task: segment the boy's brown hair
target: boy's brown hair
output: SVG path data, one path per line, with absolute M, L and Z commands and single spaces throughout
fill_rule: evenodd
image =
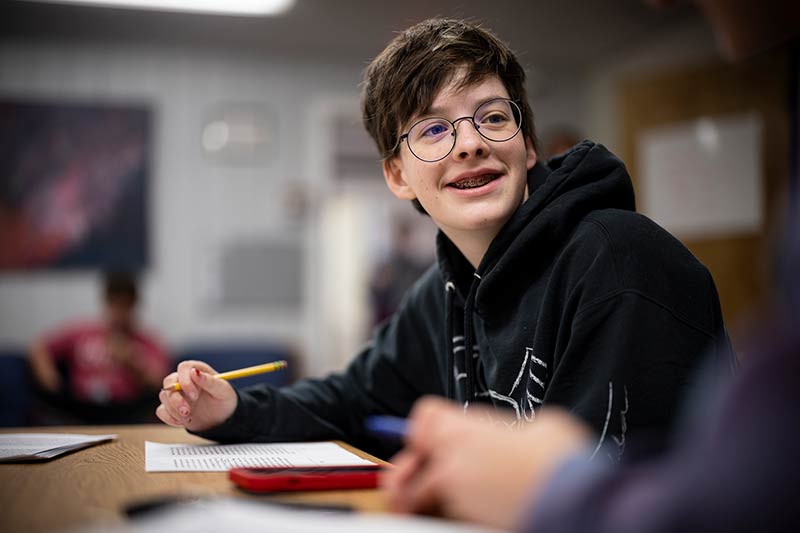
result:
M 399 131 L 416 115 L 427 111 L 438 91 L 454 78 L 456 73 L 465 68 L 465 75 L 459 82 L 463 88 L 495 74 L 503 83 L 512 99 L 520 106 L 522 113 L 522 133 L 534 149 L 538 150 L 532 113 L 525 88 L 525 72 L 510 48 L 491 33 L 478 25 L 467 21 L 434 18 L 416 24 L 395 37 L 365 70 L 361 95 L 362 116 L 365 127 L 375 142 L 384 160 L 397 154 Z

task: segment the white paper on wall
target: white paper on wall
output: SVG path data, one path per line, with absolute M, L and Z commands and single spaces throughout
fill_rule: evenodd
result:
M 762 120 L 757 113 L 742 114 L 700 119 L 695 121 L 651 129 L 640 136 L 637 144 L 640 166 L 638 176 L 641 211 L 679 238 L 721 237 L 726 235 L 759 232 L 763 223 L 762 146 Z

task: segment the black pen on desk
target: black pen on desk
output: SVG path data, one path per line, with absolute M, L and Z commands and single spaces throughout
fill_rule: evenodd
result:
M 365 419 L 365 428 L 373 435 L 383 438 L 402 442 L 408 434 L 408 424 L 407 420 L 399 417 L 389 416 L 370 416 Z

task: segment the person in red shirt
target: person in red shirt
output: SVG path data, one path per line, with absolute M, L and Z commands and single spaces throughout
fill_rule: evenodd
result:
M 123 422 L 131 412 L 130 407 L 154 401 L 161 384 L 161 378 L 171 365 L 168 355 L 158 340 L 137 325 L 135 316 L 138 294 L 135 280 L 127 274 L 115 273 L 106 276 L 104 287 L 104 315 L 101 319 L 64 326 L 37 339 L 31 346 L 29 357 L 33 379 L 51 405 L 55 399 L 60 407 L 66 407 L 83 422 Z

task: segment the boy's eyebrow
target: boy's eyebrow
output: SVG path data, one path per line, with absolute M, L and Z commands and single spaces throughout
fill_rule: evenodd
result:
M 422 110 L 413 116 L 411 120 L 417 120 L 429 116 L 433 116 L 442 117 L 446 114 L 444 109 L 442 107 L 434 106 L 428 106 L 427 108 Z M 504 96 L 497 94 L 499 95 L 489 95 L 476 101 L 475 106 L 475 110 L 488 101 L 501 98 L 508 99 L 508 96 Z

